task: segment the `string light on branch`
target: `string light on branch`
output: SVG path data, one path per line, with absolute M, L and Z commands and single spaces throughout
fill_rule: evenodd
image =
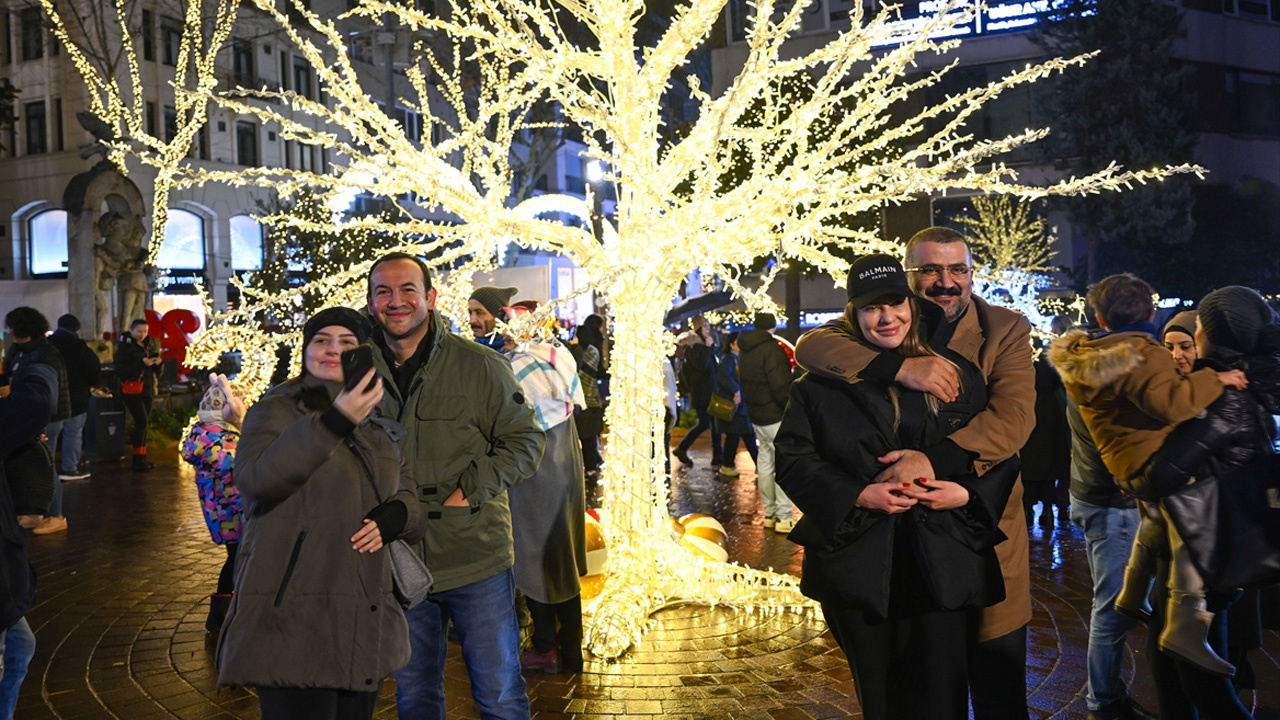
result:
M 906 41 L 891 5 L 873 13 L 853 2 L 849 29 L 821 47 L 782 47 L 797 34 L 809 3 L 800 1 L 776 18 L 764 1 L 750 23 L 742 68 L 715 98 L 694 78 L 686 79 L 698 118 L 675 139 L 664 134 L 664 93 L 719 22 L 726 0 L 686 0 L 654 43 L 637 49 L 643 0 L 544 3 L 531 0 L 469 0 L 440 17 L 399 2 L 363 0 L 342 18 L 321 17 L 296 1 L 287 13 L 272 0 L 254 0 L 255 15 L 275 24 L 298 56 L 310 64 L 323 89 L 323 102 L 278 89 L 218 91 L 211 58 L 226 35 L 183 36 L 184 57 L 195 58 L 175 89 L 184 108 L 186 148 L 212 105 L 278 127 L 282 138 L 322 148 L 335 160 L 326 172 L 284 168 L 201 167 L 184 160 L 173 143 L 144 138 L 141 106 L 119 84 L 76 62 L 93 92 L 93 110 L 136 141 L 113 144 L 112 153 L 136 158 L 159 172 L 154 223 L 163 226 L 163 192 L 214 183 L 269 188 L 287 196 L 309 187 L 323 199 L 363 191 L 389 199 L 399 211 L 396 218 L 360 221 L 431 263 L 441 278 L 439 308 L 462 319 L 473 273 L 493 269 L 500 249 L 510 244 L 569 257 L 589 274 L 592 289 L 609 307 L 613 339 L 608 454 L 603 471 L 603 526 L 611 540 L 611 573 L 587 631 L 587 648 L 599 658 L 617 658 L 643 633 L 652 612 L 670 602 L 702 602 L 764 612 L 817 611 L 789 576 L 706 561 L 669 541 L 665 469 L 663 363 L 671 342 L 663 318 L 685 277 L 698 268 L 719 277 L 752 308 L 771 306 L 762 291 L 743 288 L 737 274 L 760 257 L 803 262 L 843 282 L 847 253 L 887 247 L 873 231 L 849 228 L 848 217 L 947 191 L 1007 194 L 1025 199 L 1118 190 L 1175 173 L 1203 173 L 1196 165 L 1127 169 L 1113 165 L 1097 173 L 1034 186 L 999 158 L 1045 136 L 1046 129 L 1031 129 L 999 139 L 974 140 L 963 124 L 1004 92 L 1086 63 L 1088 56 L 1043 61 L 933 103 L 921 101 L 951 68 L 911 76 L 918 57 L 955 50 L 960 40 L 943 40 L 972 9 L 968 0 L 940 0 Z M 551 193 L 510 207 L 513 144 L 534 107 L 554 102 L 565 125 L 583 129 L 584 157 L 598 162 L 617 193 L 613 216 L 601 222 L 582 199 Z M 302 292 L 358 306 L 371 257 L 351 257 L 349 265 L 296 290 L 249 295 L 244 305 L 216 316 L 195 354 L 211 364 L 219 351 L 237 347 L 249 354 L 249 386 L 261 388 L 268 356 L 284 338 L 256 331 L 259 314 L 296 307 Z M 434 38 L 405 69 L 410 96 L 400 100 L 434 130 L 435 141 L 418 143 L 364 91 L 339 24 L 381 25 L 385 17 Z M 265 221 L 315 229 L 349 223 L 271 217 Z M 223 6 L 210 0 L 189 0 L 189 18 Z M 802 72 L 811 78 L 804 92 L 779 89 Z M 569 225 L 555 219 L 562 211 L 581 221 Z

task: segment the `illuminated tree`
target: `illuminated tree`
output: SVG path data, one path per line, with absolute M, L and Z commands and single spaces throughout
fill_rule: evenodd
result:
M 364 0 L 348 15 L 374 23 L 388 13 L 409 29 L 452 40 L 448 57 L 427 52 L 405 70 L 418 98 L 405 101 L 444 132 L 440 144 L 418 145 L 362 90 L 335 22 L 295 6 L 308 23 L 297 26 L 269 0 L 257 0 L 258 10 L 274 20 L 314 68 L 326 91 L 324 104 L 289 92 L 242 91 L 236 99 L 189 80 L 191 103 L 209 102 L 280 125 L 282 137 L 328 148 L 336 157 L 331 175 L 278 168 L 206 170 L 185 165 L 147 144 L 131 150 L 141 161 L 173 173 L 173 187 L 219 182 L 273 187 L 286 196 L 306 186 L 333 198 L 357 188 L 397 201 L 407 222 L 352 221 L 347 225 L 377 227 L 449 274 L 441 284 L 443 310 L 462 318 L 473 272 L 492 266 L 498 248 L 510 242 L 568 256 L 584 269 L 613 311 L 611 434 L 603 481 L 605 527 L 612 540 L 609 579 L 588 630 L 587 645 L 597 657 L 617 657 L 640 635 L 652 611 L 671 602 L 698 601 L 771 611 L 811 606 L 792 577 L 710 562 L 672 544 L 664 485 L 662 362 L 670 344 L 661 322 L 682 279 L 695 268 L 716 274 L 751 306 L 774 309 L 763 288 L 748 291 L 736 279 L 760 255 L 802 260 L 843 281 L 847 264 L 829 250 L 892 249 L 874 235 L 834 220 L 925 194 L 960 188 L 1032 198 L 1101 191 L 1196 168 L 1124 170 L 1118 167 L 1038 188 L 1019 181 L 1017 172 L 997 160 L 1001 154 L 1043 137 L 1045 130 L 1030 130 L 999 140 L 979 141 L 964 133 L 963 122 L 1002 91 L 1084 62 L 1083 58 L 1049 60 L 933 104 L 912 105 L 947 69 L 907 80 L 917 55 L 951 51 L 959 40 L 932 40 L 966 19 L 966 1 L 952 0 L 908 37 L 890 8 L 868 16 L 855 3 L 850 30 L 822 47 L 796 54 L 782 47 L 811 3 L 801 0 L 775 18 L 772 0 L 758 1 L 744 66 L 723 94 L 712 98 L 694 76 L 686 81 L 699 113 L 676 140 L 662 127 L 662 105 L 669 83 L 719 21 L 724 0 L 687 0 L 653 43 L 637 43 L 637 26 L 644 0 L 472 0 L 443 15 L 425 14 L 400 3 Z M 511 205 L 511 147 L 533 106 L 556 102 L 566 122 L 583 128 L 587 157 L 600 162 L 617 190 L 615 219 L 593 234 L 590 199 L 542 194 Z M 220 316 L 221 325 L 204 334 L 194 354 L 275 343 L 244 328 L 246 314 L 293 299 L 285 292 Z M 361 304 L 370 257 L 314 284 L 333 303 Z M 323 119 L 326 128 L 314 129 L 244 96 L 274 99 Z M 778 81 L 801 72 L 811 75 L 813 91 L 804 99 L 782 98 Z M 463 54 L 479 67 L 478 83 L 464 83 L 457 70 Z M 721 179 L 745 156 L 749 170 L 728 186 Z M 449 212 L 450 222 L 415 219 L 421 210 Z M 589 33 L 589 43 L 568 37 L 562 29 L 571 23 Z M 318 225 L 297 217 L 272 219 L 302 229 Z M 753 104 L 759 107 L 759 122 L 738 122 Z M 583 223 L 570 226 L 546 214 L 577 216 Z
M 985 266 L 994 273 L 1019 270 L 1026 272 L 1044 273 L 1052 269 L 1048 262 L 1057 254 L 1051 247 L 1055 239 L 1049 229 L 1047 220 L 1032 214 L 1030 204 L 1018 202 L 1014 197 L 998 196 L 975 196 L 972 201 L 977 217 L 962 216 L 956 219 L 967 228 L 966 237 L 976 263 Z

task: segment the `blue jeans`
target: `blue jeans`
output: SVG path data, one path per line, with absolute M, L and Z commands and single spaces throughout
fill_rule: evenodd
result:
M 1123 586 L 1125 572 L 1140 519 L 1137 508 L 1114 508 L 1094 505 L 1071 497 L 1070 520 L 1084 532 L 1088 560 L 1094 588 L 1087 656 L 1088 688 L 1086 703 L 1090 711 L 1126 699 L 1128 691 L 1121 677 L 1125 635 L 1136 626 L 1137 621 L 1116 612 L 1114 603 Z
M 35 653 L 36 639 L 30 626 L 25 618 L 21 618 L 0 637 L 0 642 L 3 646 L 3 663 L 0 669 L 0 720 L 13 720 L 18 700 L 19 689 L 27 673 L 29 664 Z
M 88 413 L 82 413 L 67 418 L 62 421 L 62 454 L 59 473 L 65 475 L 72 475 L 76 474 L 82 451 L 83 432 Z
M 428 595 L 428 599 L 407 611 L 412 656 L 409 665 L 395 673 L 398 714 L 401 718 L 417 720 L 446 720 L 446 710 L 443 682 L 447 649 L 447 631 L 450 620 L 456 630 L 471 683 L 473 698 L 484 720 L 530 720 L 530 707 L 519 663 L 520 639 L 515 607 L 513 570 L 508 569 L 489 578 L 458 588 Z

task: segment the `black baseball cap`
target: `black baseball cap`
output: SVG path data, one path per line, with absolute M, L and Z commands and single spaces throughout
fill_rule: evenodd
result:
M 861 256 L 854 260 L 850 267 L 847 280 L 848 299 L 855 309 L 860 309 L 883 297 L 910 297 L 911 290 L 901 263 L 891 255 L 880 252 Z

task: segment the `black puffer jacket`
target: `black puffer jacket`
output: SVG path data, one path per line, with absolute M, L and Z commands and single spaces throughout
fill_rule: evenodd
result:
M 62 420 L 72 415 L 66 368 L 61 354 L 44 336 L 13 345 L 14 355 L 6 370 L 9 384 L 16 386 L 24 383 L 24 373 L 28 373 L 34 366 L 43 364 L 52 367 L 57 377 L 57 388 L 53 406 L 50 409 L 49 421 Z
M 117 377 L 121 382 L 139 380 L 143 382 L 143 394 L 155 396 L 156 392 L 156 380 L 159 370 L 159 366 L 147 365 L 143 360 L 160 355 L 160 348 L 153 338 L 147 336 L 140 345 L 131 335 L 126 333 L 120 339 L 117 345 L 114 358 L 114 368 Z
M 739 339 L 740 354 L 738 371 L 743 401 L 746 405 L 751 422 L 756 425 L 771 425 L 781 421 L 788 399 L 792 375 L 792 369 L 786 353 L 770 331 L 760 329 L 742 332 Z
M 1003 599 L 1003 583 L 993 547 L 1006 538 L 997 525 L 1018 474 L 1016 457 L 978 479 L 971 475 L 945 478 L 963 484 L 972 496 L 969 505 L 952 511 L 931 511 L 919 505 L 904 513 L 889 515 L 857 507 L 857 498 L 883 467 L 875 459 L 893 450 L 929 447 L 963 425 L 986 405 L 986 388 L 976 367 L 955 355 L 948 357 L 961 368 L 962 397 L 930 414 L 923 393 L 900 391 L 900 422 L 894 427 L 895 412 L 889 387 L 873 380 L 850 384 L 807 375 L 792 385 L 790 401 L 776 440 L 779 484 L 805 514 L 789 537 L 806 548 L 801 590 L 821 602 L 840 601 L 883 618 L 895 612 L 924 608 L 947 610 L 987 606 Z
M 1193 560 L 1207 581 L 1219 576 L 1231 556 L 1263 552 L 1260 547 L 1238 548 L 1229 546 L 1241 535 L 1238 527 L 1222 527 L 1222 509 L 1228 507 L 1226 498 L 1220 494 L 1220 482 L 1231 482 L 1230 473 L 1262 459 L 1266 443 L 1271 442 L 1276 432 L 1274 415 L 1280 411 L 1280 358 L 1272 356 L 1244 357 L 1229 365 L 1213 359 L 1202 358 L 1196 365 L 1217 370 L 1243 369 L 1249 380 L 1248 389 L 1243 391 L 1229 388 L 1200 416 L 1179 425 L 1154 457 L 1148 476 L 1177 489 L 1161 500 L 1174 525 L 1191 552 Z M 1247 518 L 1231 517 L 1233 521 L 1248 522 Z M 1254 498 L 1259 505 L 1265 503 L 1265 497 Z
M 101 383 L 101 361 L 82 339 L 69 330 L 60 328 L 48 337 L 49 342 L 61 353 L 68 377 L 68 390 L 70 402 L 70 417 L 87 412 L 90 389 Z

